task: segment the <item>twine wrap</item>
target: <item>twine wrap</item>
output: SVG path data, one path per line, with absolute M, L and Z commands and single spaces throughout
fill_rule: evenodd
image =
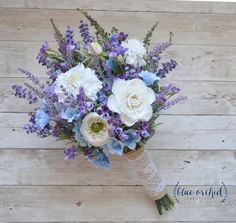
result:
M 139 149 L 139 150 L 127 153 L 126 157 L 131 165 L 135 168 L 142 182 L 144 188 L 147 193 L 151 199 L 155 200 L 159 200 L 167 194 L 166 186 L 160 177 L 156 166 L 154 162 L 149 157 L 147 152 L 143 148 Z

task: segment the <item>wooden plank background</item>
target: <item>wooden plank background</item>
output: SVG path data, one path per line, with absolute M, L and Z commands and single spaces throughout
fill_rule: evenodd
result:
M 123 221 L 142 222 L 236 222 L 236 64 L 236 3 L 142 0 L 77 0 L 0 0 L 0 202 L 0 222 L 93 222 L 100 221 L 119 222 Z M 178 68 L 168 76 L 167 81 L 182 87 L 182 94 L 188 96 L 188 100 L 163 113 L 159 120 L 161 124 L 155 137 L 148 143 L 147 148 L 172 193 L 177 182 L 190 188 L 218 187 L 224 181 L 228 190 L 228 197 L 225 203 L 202 200 L 184 200 L 177 204 L 173 210 L 161 216 L 158 215 L 154 204 L 143 191 L 136 173 L 123 158 L 115 156 L 111 158 L 113 169 L 108 172 L 92 167 L 80 157 L 75 161 L 63 161 L 63 149 L 66 144 L 52 138 L 40 139 L 33 135 L 27 136 L 21 128 L 27 119 L 27 114 L 32 108 L 14 97 L 10 88 L 13 83 L 19 83 L 25 80 L 16 67 L 23 67 L 37 74 L 43 82 L 46 77 L 44 69 L 37 64 L 35 58 L 42 41 L 48 40 L 52 46 L 55 46 L 49 19 L 53 18 L 62 30 L 69 24 L 76 30 L 82 16 L 74 9 L 78 7 L 90 12 L 107 29 L 115 25 L 122 30 L 129 33 L 131 37 L 142 39 L 146 32 L 155 21 L 159 21 L 157 31 L 153 37 L 153 43 L 167 40 L 170 31 L 174 32 L 173 46 L 165 53 L 164 58 L 172 57 L 178 61 Z

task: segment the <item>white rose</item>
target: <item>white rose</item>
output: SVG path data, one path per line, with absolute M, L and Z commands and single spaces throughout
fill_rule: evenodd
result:
M 85 116 L 85 117 L 82 121 L 81 127 L 80 129 L 81 133 L 87 142 L 92 145 L 97 147 L 102 146 L 108 143 L 110 136 L 109 138 L 108 129 L 108 124 L 106 120 L 105 120 L 95 112 L 92 112 Z
M 97 93 L 102 87 L 102 83 L 97 77 L 94 70 L 93 70 L 89 68 L 85 68 L 83 64 L 78 64 L 78 65 L 72 68 L 66 72 L 59 75 L 56 80 L 55 83 L 55 92 L 58 96 L 59 102 L 63 101 L 66 97 L 61 87 L 62 85 L 66 92 L 71 94 L 76 97 L 79 93 L 81 87 L 84 89 L 85 95 L 89 98 L 96 101 Z
M 125 41 L 121 43 L 121 46 L 128 49 L 125 53 L 125 57 L 126 63 L 135 66 L 141 66 L 146 65 L 144 58 L 146 55 L 146 48 L 144 47 L 144 43 L 141 42 L 135 39 L 130 39 L 127 41 Z
M 108 98 L 108 105 L 109 109 L 120 114 L 120 117 L 123 123 L 128 126 L 132 126 L 134 124 L 138 121 L 149 121 L 152 116 L 153 112 L 151 104 L 155 101 L 155 95 L 154 91 L 150 88 L 146 86 L 145 82 L 137 78 L 130 80 L 123 80 L 119 79 L 115 80 L 112 89 L 113 94 Z
M 102 49 L 101 45 L 97 42 L 93 42 L 90 44 L 90 48 L 88 52 L 91 54 L 95 53 L 96 54 L 98 55 L 102 53 L 103 50 Z

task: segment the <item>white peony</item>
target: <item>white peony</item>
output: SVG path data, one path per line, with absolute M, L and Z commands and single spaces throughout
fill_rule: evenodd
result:
M 82 121 L 81 127 L 80 129 L 81 133 L 85 139 L 88 143 L 94 146 L 102 146 L 108 143 L 110 136 L 109 138 L 108 129 L 108 124 L 106 120 L 105 120 L 95 112 L 92 112 L 85 116 L 85 117 Z
M 98 91 L 102 88 L 102 83 L 97 77 L 94 70 L 93 70 L 89 68 L 85 68 L 83 64 L 78 64 L 78 65 L 72 68 L 66 72 L 59 75 L 56 80 L 55 83 L 55 92 L 58 96 L 59 102 L 63 101 L 66 97 L 61 87 L 62 85 L 64 89 L 65 89 L 67 93 L 71 94 L 76 97 L 79 93 L 81 87 L 83 87 L 86 96 L 92 100 L 96 100 L 96 95 Z
M 127 80 L 115 79 L 112 89 L 113 94 L 108 98 L 108 105 L 109 109 L 120 114 L 121 121 L 127 126 L 131 126 L 138 121 L 149 121 L 152 116 L 153 112 L 151 104 L 155 101 L 155 95 L 154 91 L 150 88 L 146 86 L 145 82 L 137 78 L 131 80 Z
M 135 39 L 130 39 L 127 41 L 125 41 L 121 43 L 122 47 L 129 49 L 126 51 L 124 56 L 125 56 L 126 63 L 127 63 L 136 67 L 137 66 L 141 66 L 146 65 L 146 63 L 144 59 L 146 55 L 146 48 L 144 47 L 144 43 L 141 42 Z

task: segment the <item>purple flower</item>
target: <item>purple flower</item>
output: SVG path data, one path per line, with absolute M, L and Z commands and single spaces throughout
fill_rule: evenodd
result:
M 171 59 L 170 62 L 168 62 L 162 63 L 162 68 L 158 70 L 157 75 L 158 76 L 161 78 L 167 77 L 166 76 L 166 74 L 170 72 L 170 70 L 171 72 L 173 68 L 174 70 L 177 65 L 177 62 Z
M 87 45 L 93 41 L 93 39 L 90 34 L 89 31 L 88 25 L 81 20 L 80 22 L 79 31 L 83 41 L 85 44 L 86 45 Z
M 38 63 L 43 65 L 45 65 L 43 66 L 48 65 L 47 52 L 47 51 L 49 47 L 47 42 L 44 42 L 41 47 L 37 57 L 38 61 Z
M 15 90 L 15 96 L 19 98 L 22 98 L 28 100 L 29 104 L 35 103 L 39 100 L 38 99 L 34 94 L 32 91 L 27 88 L 22 87 L 24 86 L 18 85 L 16 85 L 16 84 L 12 86 L 12 89 Z
M 185 100 L 188 98 L 185 96 L 182 96 L 178 97 L 172 100 L 167 102 L 163 108 L 164 109 L 166 110 L 173 106 L 181 101 Z
M 109 39 L 107 43 L 105 43 L 104 48 L 104 50 L 108 52 L 108 56 L 111 58 L 116 57 L 120 55 L 124 55 L 124 53 L 128 50 L 121 46 L 121 42 L 125 40 L 128 36 L 127 34 L 121 33 L 112 33 L 109 37 Z
M 71 63 L 73 55 L 74 49 L 76 48 L 76 44 L 74 40 L 74 36 L 73 32 L 74 33 L 73 29 L 69 26 L 68 25 L 65 35 L 65 52 L 67 63 Z
M 39 136 L 43 138 L 49 136 L 50 134 L 49 128 L 50 126 L 48 125 L 46 126 L 42 129 L 37 125 L 35 120 L 36 116 L 34 113 L 29 113 L 30 117 L 29 122 L 24 125 L 24 129 L 28 135 L 30 133 L 35 133 Z
M 170 96 L 172 96 L 176 94 L 180 91 L 180 89 L 176 87 L 171 84 L 166 84 L 160 87 L 161 91 L 159 93 L 156 97 L 156 101 L 163 106 L 167 103 L 167 98 Z
M 66 160 L 71 159 L 75 159 L 76 153 L 76 147 L 73 145 L 72 147 L 66 148 L 65 147 L 64 154 L 64 159 Z
M 107 103 L 108 98 L 106 94 L 103 92 L 101 91 L 97 93 L 97 99 L 98 97 L 97 101 L 98 101 L 100 105 L 104 106 L 108 104 Z
M 18 68 L 18 70 L 22 72 L 24 74 L 25 74 L 26 77 L 32 81 L 35 85 L 39 84 L 39 79 L 34 75 L 32 73 L 25 70 L 21 68 Z
M 169 41 L 170 42 L 160 43 L 156 44 L 152 49 L 149 54 L 154 57 L 155 56 L 156 56 L 160 54 L 170 46 L 171 46 L 171 42 Z

